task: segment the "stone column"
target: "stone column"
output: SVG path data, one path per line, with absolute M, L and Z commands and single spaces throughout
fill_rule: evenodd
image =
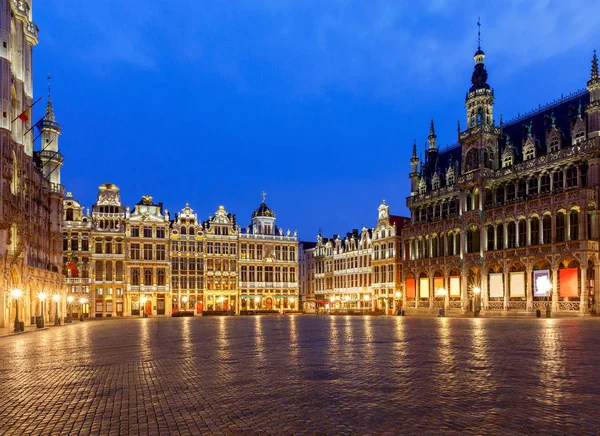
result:
M 461 295 L 462 309 L 462 313 L 464 313 L 468 310 L 469 304 L 469 300 L 467 284 L 467 274 L 465 270 L 461 268 Z
M 496 250 L 498 249 L 497 244 L 497 226 L 496 224 L 492 224 L 494 229 L 494 238 L 493 249 Z
M 542 245 L 544 241 L 543 240 L 543 233 L 544 229 L 543 222 L 543 216 L 539 218 L 539 241 L 536 241 L 541 245 Z
M 570 241 L 571 240 L 570 227 L 570 210 L 567 210 L 566 213 L 566 221 L 565 225 L 566 227 L 565 231 L 566 235 L 566 241 Z
M 559 297 L 558 293 L 559 277 L 559 270 L 557 265 L 556 267 L 552 267 L 552 275 L 551 279 L 552 285 L 552 312 L 554 312 L 558 311 L 558 305 Z
M 526 268 L 527 283 L 526 281 L 526 300 L 527 298 L 526 309 L 527 311 L 531 311 L 533 306 L 532 304 L 533 300 L 533 274 L 532 276 L 533 271 L 532 267 L 528 266 Z
M 489 299 L 488 278 L 488 273 L 482 273 L 481 276 L 481 295 L 483 306 L 482 310 L 483 309 L 484 311 L 489 309 Z
M 580 310 L 582 314 L 588 313 L 588 298 L 587 277 L 587 262 L 585 266 L 580 267 L 580 280 L 581 284 L 580 305 Z
M 504 311 L 508 311 L 509 310 L 509 306 L 510 298 L 508 286 L 509 280 L 509 272 L 506 267 L 503 270 L 503 280 L 504 302 Z
M 527 244 L 528 246 L 531 245 L 531 220 L 528 216 L 526 219 L 526 232 Z
M 434 278 L 432 274 L 430 274 L 429 277 L 429 308 L 432 309 L 434 308 L 433 303 L 434 305 L 435 295 L 434 282 Z

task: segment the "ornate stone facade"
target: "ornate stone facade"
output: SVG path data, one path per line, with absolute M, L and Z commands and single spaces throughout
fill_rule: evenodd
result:
M 300 257 L 301 261 L 302 293 L 305 311 L 313 311 L 313 304 L 317 312 L 380 312 L 390 314 L 397 310 L 402 291 L 400 278 L 401 270 L 401 249 L 400 231 L 409 219 L 389 214 L 389 207 L 384 200 L 378 209 L 378 222 L 374 229 L 353 230 L 342 239 L 337 235 L 330 239 L 318 235 L 316 243 L 302 242 Z
M 242 311 L 268 311 L 291 312 L 297 310 L 299 302 L 298 282 L 297 237 L 275 226 L 275 215 L 263 201 L 252 217 L 252 224 L 244 231 L 237 224 L 235 215 L 228 213 L 222 205 L 207 221 L 200 222 L 188 203 L 171 222 L 161 203 L 153 204 L 152 197 L 146 196 L 130 211 L 121 204 L 119 188 L 109 182 L 99 187 L 98 199 L 90 214 L 69 194 L 65 200 L 64 265 L 73 259 L 78 275 L 65 267 L 70 295 L 74 298 L 70 307 L 75 316 L 109 317 L 169 315 L 232 314 Z M 78 304 L 83 297 L 88 300 L 85 304 Z
M 31 2 L 16 0 L 0 0 L 0 38 L 2 42 L 0 49 L 0 165 L 1 169 L 0 188 L 0 266 L 2 273 L 0 280 L 0 326 L 9 326 L 15 318 L 16 304 L 10 291 L 21 290 L 19 301 L 19 320 L 29 324 L 32 317 L 43 313 L 47 321 L 53 319 L 55 315 L 64 316 L 66 308 L 65 293 L 65 278 L 61 271 L 62 200 L 64 191 L 60 181 L 60 169 L 63 159 L 58 150 L 58 137 L 61 126 L 55 121 L 51 100 L 48 100 L 45 118 L 38 125 L 42 133 L 42 150 L 34 151 L 31 111 L 25 112 L 33 103 L 32 50 L 38 41 L 38 29 L 32 20 Z M 50 297 L 56 295 L 61 299 L 59 304 L 52 302 L 42 305 L 39 298 L 42 293 Z
M 420 161 L 414 145 L 411 162 L 411 195 L 407 200 L 412 222 L 402 232 L 404 263 L 402 281 L 406 290 L 403 296 L 404 307 L 425 310 L 444 307 L 450 310 L 472 311 L 474 298 L 480 290 L 484 310 L 532 312 L 550 305 L 553 311 L 585 314 L 593 310 L 599 290 L 599 250 L 598 189 L 600 185 L 600 82 L 596 56 L 594 52 L 591 77 L 586 90 L 575 93 L 507 123 L 496 124 L 493 115 L 494 94 L 487 82 L 483 51 L 479 48 L 476 54 L 472 85 L 466 96 L 467 130 L 458 130 L 458 144 L 443 150 L 437 149 L 435 129 L 432 121 L 424 160 Z M 549 278 L 553 287 L 551 296 L 541 291 L 535 280 L 542 276 Z

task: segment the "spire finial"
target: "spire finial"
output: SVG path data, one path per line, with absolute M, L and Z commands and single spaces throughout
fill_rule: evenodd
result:
M 480 32 L 481 28 L 480 17 L 478 17 L 477 25 L 478 27 L 478 50 L 481 50 L 481 34 Z
M 262 191 L 262 202 L 265 203 L 266 197 L 266 192 L 264 191 Z
M 413 143 L 413 156 L 411 157 L 416 158 L 417 156 L 417 149 L 416 138 Z
M 591 75 L 590 80 L 595 80 L 599 79 L 598 61 L 597 56 L 596 50 L 594 48 L 592 62 Z
M 51 75 L 49 72 L 47 76 L 48 84 L 48 100 L 52 99 L 51 98 Z
M 434 122 L 433 118 L 431 118 L 430 125 L 430 136 L 435 135 Z

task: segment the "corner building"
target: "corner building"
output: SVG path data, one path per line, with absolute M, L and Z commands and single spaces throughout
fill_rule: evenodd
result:
M 29 324 L 32 316 L 39 316 L 44 312 L 46 323 L 54 318 L 58 306 L 58 316 L 63 317 L 66 311 L 65 286 L 65 277 L 62 273 L 62 257 L 61 244 L 64 188 L 61 184 L 61 169 L 63 158 L 58 149 L 58 138 L 62 127 L 55 121 L 52 103 L 49 97 L 45 114 L 41 122 L 42 150 L 34 150 L 34 131 L 32 127 L 31 111 L 25 120 L 17 118 L 34 103 L 33 80 L 33 48 L 38 42 L 38 28 L 33 21 L 32 1 L 0 0 L 0 137 L 0 196 L 0 265 L 0 327 L 10 327 L 16 316 L 18 296 L 18 320 Z M 49 298 L 57 294 L 60 298 L 59 305 L 49 300 L 43 305 L 39 298 L 40 293 L 46 293 Z
M 412 219 L 402 232 L 404 266 L 402 280 L 406 291 L 403 297 L 404 308 L 421 311 L 442 308 L 463 312 L 473 310 L 474 290 L 481 290 L 482 310 L 533 313 L 550 305 L 553 312 L 586 314 L 594 310 L 599 292 L 599 250 L 598 189 L 600 185 L 600 82 L 597 58 L 595 52 L 587 88 L 505 123 L 496 123 L 494 116 L 495 95 L 488 82 L 484 53 L 480 47 L 474 55 L 475 64 L 470 87 L 466 96 L 466 130 L 458 129 L 458 143 L 442 150 L 437 148 L 435 128 L 432 120 L 424 160 L 418 158 L 415 144 L 410 164 L 411 195 L 406 200 Z M 537 287 L 538 277 L 547 277 L 552 284 L 551 298 Z

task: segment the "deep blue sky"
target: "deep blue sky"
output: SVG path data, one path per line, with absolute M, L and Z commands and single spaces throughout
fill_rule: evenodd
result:
M 482 41 L 490 81 L 496 92 L 495 117 L 510 118 L 584 86 L 589 77 L 591 56 L 600 35 L 595 18 L 600 15 L 600 2 L 573 0 L 566 2 L 539 0 L 507 2 L 458 1 L 342 0 L 136 0 L 124 1 L 34 0 L 34 19 L 40 29 L 40 44 L 35 48 L 34 63 L 36 95 L 46 93 L 46 73 L 52 74 L 52 96 L 57 120 L 64 126 L 60 144 L 65 160 L 62 180 L 68 191 L 88 207 L 95 202 L 98 185 L 109 181 L 121 187 L 122 201 L 132 207 L 144 194 L 164 203 L 173 215 L 189 201 L 202 220 L 222 205 L 237 215 L 239 224 L 246 226 L 264 191 L 281 227 L 298 229 L 300 238 L 313 241 L 320 227 L 326 236 L 376 224 L 378 206 L 384 197 L 394 214 L 407 214 L 409 159 L 414 138 L 421 151 L 433 116 L 440 146 L 456 142 L 456 120 L 465 126 L 464 99 L 470 80 L 476 47 L 477 17 L 481 15 Z M 44 102 L 37 106 L 40 117 Z

